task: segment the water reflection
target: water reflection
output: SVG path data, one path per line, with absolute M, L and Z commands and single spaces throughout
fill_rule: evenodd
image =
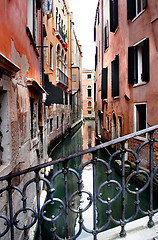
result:
M 66 139 L 56 148 L 52 154 L 52 159 L 57 159 L 61 157 L 67 156 L 76 152 L 95 146 L 95 121 L 86 121 L 83 125 L 74 135 L 70 136 Z M 66 180 L 64 178 L 65 176 L 61 170 L 61 173 L 55 178 L 54 185 L 55 190 L 54 195 L 55 198 L 59 198 L 65 202 L 65 197 L 64 180 L 68 181 L 67 182 L 68 190 L 68 194 L 67 198 L 69 199 L 74 192 L 78 190 L 78 180 L 76 176 L 73 172 L 68 172 Z M 93 194 L 93 176 L 92 165 L 88 164 L 84 169 L 82 173 L 82 177 L 83 181 L 82 186 L 82 191 L 87 190 Z M 78 213 L 74 213 L 69 208 L 68 212 L 69 228 L 69 236 L 71 237 L 75 235 L 79 230 L 79 217 Z M 100 228 L 107 222 L 107 205 L 103 204 L 97 200 L 97 227 Z M 107 180 L 107 168 L 102 162 L 98 162 L 96 166 L 96 176 L 97 190 L 103 182 Z M 112 198 L 117 195 L 118 191 L 118 186 L 114 184 L 103 186 L 101 191 L 102 195 L 101 198 L 106 201 L 108 197 Z M 87 154 L 81 157 L 71 160 L 67 166 L 78 171 L 80 167 L 88 161 L 92 159 L 92 154 Z M 73 202 L 72 209 L 78 210 L 80 208 L 84 208 L 88 205 L 87 194 L 83 193 L 82 196 L 77 195 L 73 197 Z M 127 199 L 125 208 L 126 210 L 125 212 L 126 218 L 132 216 L 135 208 L 134 201 L 135 201 L 134 196 L 129 194 L 126 192 L 125 198 Z M 64 239 L 66 235 L 66 218 L 64 214 L 60 219 L 56 221 L 55 225 L 57 234 Z M 92 230 L 93 228 L 93 205 L 87 210 L 88 211 L 83 212 L 83 216 L 84 222 L 85 227 Z M 112 203 L 112 216 L 119 221 L 121 218 L 121 196 L 116 201 Z M 45 240 L 53 238 L 52 237 L 50 229 L 53 227 L 48 222 L 44 222 L 43 227 L 43 239 Z M 62 210 L 54 205 L 48 206 L 47 211 L 50 218 L 53 215 L 57 216 L 60 212 Z M 141 201 L 143 205 L 143 210 L 148 209 L 149 199 L 147 193 L 142 192 L 141 197 Z M 98 158 L 107 160 L 110 157 L 106 151 L 102 150 L 97 153 Z M 116 173 L 112 165 L 112 174 L 111 179 L 115 179 L 117 181 L 121 184 L 121 180 L 120 176 Z M 54 167 L 53 172 L 49 177 L 50 178 L 57 172 L 62 169 L 63 165 L 61 164 Z M 81 239 L 91 235 L 82 230 L 81 235 L 76 239 Z M 109 228 L 116 226 L 114 223 L 110 223 Z M 132 183 L 134 188 L 136 187 L 135 183 Z

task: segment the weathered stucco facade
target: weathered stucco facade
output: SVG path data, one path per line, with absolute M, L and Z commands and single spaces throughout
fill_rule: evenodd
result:
M 157 105 L 155 104 L 158 100 L 157 76 L 158 72 L 157 66 L 158 62 L 157 45 L 157 32 L 155 30 L 158 25 L 158 6 L 157 1 L 112 1 L 102 0 L 98 2 L 94 30 L 95 28 L 96 54 L 96 94 L 97 98 L 96 113 L 96 117 L 97 133 L 105 140 L 111 139 L 140 130 L 147 127 L 155 125 L 158 121 L 157 110 Z M 147 138 L 144 136 L 138 140 L 144 141 Z

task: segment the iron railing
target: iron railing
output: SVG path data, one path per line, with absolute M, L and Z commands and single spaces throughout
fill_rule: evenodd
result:
M 58 70 L 58 75 L 57 73 L 58 77 L 57 82 L 61 83 L 62 84 L 67 87 L 68 87 L 68 77 L 64 74 L 66 73 L 63 73 L 59 68 Z
M 1 177 L 0 181 L 3 186 L 0 190 L 0 205 L 2 210 L 0 216 L 0 222 L 4 224 L 1 230 L 0 228 L 0 239 L 20 239 L 20 233 L 23 232 L 23 239 L 28 239 L 29 231 L 36 223 L 38 225 L 37 232 L 37 239 L 41 239 L 41 222 L 44 221 L 51 223 L 51 229 L 52 239 L 61 239 L 56 224 L 61 217 L 65 219 L 65 226 L 66 232 L 64 238 L 67 239 L 77 239 L 83 231 L 87 232 L 93 235 L 94 239 L 97 239 L 97 235 L 108 228 L 110 222 L 113 222 L 121 227 L 120 237 L 126 235 L 125 225 L 136 218 L 139 212 L 146 216 L 149 216 L 148 227 L 154 226 L 153 215 L 158 212 L 158 209 L 153 210 L 153 184 L 154 182 L 158 184 L 157 174 L 158 170 L 158 166 L 153 167 L 153 145 L 157 144 L 158 141 L 153 136 L 158 128 L 158 124 L 156 126 L 134 133 L 113 140 L 96 146 L 78 153 L 43 164 L 9 175 Z M 84 168 L 90 164 L 92 165 L 93 173 L 93 191 L 82 189 L 83 182 L 82 175 Z M 121 182 L 118 181 L 111 178 L 111 163 L 119 155 L 122 163 L 122 173 Z M 120 149 L 113 153 L 106 161 L 97 157 L 97 151 L 99 150 L 115 144 L 120 145 Z M 126 148 L 126 142 L 142 134 L 145 134 L 149 136 L 135 151 Z M 126 219 L 125 210 L 126 194 L 127 192 L 135 197 L 134 201 L 135 209 L 133 215 Z M 149 172 L 140 168 L 140 151 L 147 146 L 149 147 Z M 57 196 L 54 198 L 56 190 L 54 187 L 54 181 L 59 175 L 63 175 L 64 193 L 64 200 Z M 68 166 L 72 160 L 74 164 L 76 157 L 92 153 L 92 159 L 86 162 L 77 170 L 74 168 Z M 106 222 L 100 227 L 97 226 L 97 202 L 98 202 L 107 208 L 104 214 L 107 218 Z M 135 169 L 129 176 L 125 176 L 125 155 L 128 153 L 134 157 Z M 139 198 L 141 193 L 149 187 L 150 198 L 148 211 L 143 210 L 141 207 L 141 203 Z M 69 215 L 77 214 L 78 218 L 78 231 L 72 236 L 70 236 Z M 134 176 L 143 175 L 145 179 L 144 185 L 135 189 L 130 189 L 130 181 Z M 84 222 L 83 215 L 91 206 L 93 209 L 92 219 L 93 221 L 93 225 L 92 229 L 88 229 Z M 113 203 L 119 198 L 121 198 L 121 216 L 120 220 L 114 219 L 112 208 Z M 77 190 L 75 191 L 69 196 L 68 191 L 68 174 L 70 173 L 76 177 L 76 184 Z M 102 182 L 98 187 L 96 184 L 96 178 L 97 164 L 100 163 L 105 167 L 105 176 L 102 176 Z M 47 187 L 48 197 L 43 206 L 40 206 L 40 192 L 41 182 L 44 182 Z M 57 171 L 53 173 L 50 179 L 41 176 L 41 171 L 47 167 L 59 165 Z M 101 193 L 104 187 L 110 188 L 112 185 L 116 185 L 116 195 L 112 197 L 107 195 L 105 200 Z M 83 194 L 87 194 L 87 204 L 82 208 L 78 205 L 73 203 L 74 198 L 80 198 Z M 57 215 L 53 214 L 51 217 L 47 215 L 47 206 L 51 204 L 54 205 L 59 204 Z M 34 205 L 30 206 L 31 202 L 28 198 L 36 199 L 36 206 Z M 32 190 L 32 184 L 35 184 L 34 190 Z M 4 207 L 9 201 L 8 207 Z M 29 180 L 26 180 L 28 175 Z M 23 181 L 23 186 L 20 185 Z

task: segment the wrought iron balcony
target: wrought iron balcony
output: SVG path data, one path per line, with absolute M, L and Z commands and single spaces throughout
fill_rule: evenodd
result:
M 58 23 L 57 26 L 56 35 L 62 43 L 65 43 L 65 35 L 60 25 Z
M 68 78 L 59 68 L 57 71 L 57 84 L 61 84 L 65 87 L 68 87 Z
M 76 239 L 84 231 L 93 235 L 94 239 L 97 239 L 97 235 L 108 228 L 110 222 L 113 222 L 121 227 L 120 235 L 125 237 L 126 233 L 125 227 L 129 222 L 134 220 L 141 211 L 142 215 L 150 217 L 147 224 L 150 229 L 154 224 L 153 218 L 154 214 L 158 212 L 158 209 L 154 209 L 153 204 L 153 184 L 158 182 L 158 165 L 154 167 L 153 164 L 153 159 L 154 147 L 158 141 L 154 138 L 158 125 L 156 125 L 147 129 L 121 137 L 75 154 L 27 169 L 10 175 L 4 176 L 0 178 L 1 185 L 0 194 L 0 204 L 1 208 L 0 221 L 2 227 L 0 230 L 0 238 L 6 235 L 9 237 L 4 239 L 18 239 L 22 231 L 23 233 L 24 239 L 28 239 L 29 230 L 37 223 L 38 227 L 37 232 L 37 239 L 41 239 L 41 222 L 44 221 L 51 223 L 52 227 L 51 229 L 52 239 L 61 239 L 57 232 L 56 224 L 60 218 L 64 217 L 66 225 L 65 224 L 66 233 L 63 239 Z M 92 165 L 93 173 L 93 190 L 82 190 L 83 181 L 82 176 L 83 170 L 90 164 Z M 111 178 L 112 168 L 111 170 L 111 165 L 117 155 L 119 156 L 122 164 L 121 169 L 121 182 Z M 97 151 L 103 148 L 117 144 L 117 150 L 106 161 L 97 157 Z M 143 134 L 147 134 L 148 138 L 134 151 L 132 149 L 126 148 L 126 142 L 135 138 Z M 125 213 L 126 193 L 133 195 L 135 208 L 133 215 L 126 219 Z M 74 164 L 76 158 L 92 152 L 92 159 L 84 163 L 79 169 L 68 167 L 71 160 Z M 140 154 L 143 148 L 149 148 L 149 172 L 140 168 L 140 162 L 141 164 Z M 107 209 L 103 212 L 107 219 L 102 227 L 97 227 L 97 211 L 96 207 L 97 201 Z M 54 197 L 57 190 L 54 187 L 54 182 L 60 174 L 62 176 L 65 196 L 63 200 L 59 196 Z M 69 228 L 69 213 L 71 218 L 75 213 L 79 216 L 78 226 L 78 231 L 74 235 L 70 237 Z M 134 157 L 135 170 L 127 176 L 125 176 L 125 157 L 127 153 Z M 139 197 L 149 186 L 150 198 L 148 212 L 142 209 Z M 88 229 L 85 225 L 84 220 L 84 214 L 91 206 L 93 210 L 93 225 L 92 229 Z M 119 220 L 115 219 L 112 209 L 112 205 L 120 197 L 121 205 L 121 219 Z M 76 190 L 69 197 L 68 190 L 68 174 L 75 175 L 76 181 Z M 130 180 L 139 175 L 144 176 L 144 185 L 136 187 L 135 189 L 130 189 Z M 48 197 L 43 206 L 40 206 L 40 188 L 42 181 L 47 187 Z M 41 172 L 48 166 L 58 166 L 57 170 L 50 179 L 41 176 Z M 98 187 L 96 183 L 97 165 L 98 163 L 102 164 L 102 167 L 105 168 L 105 176 L 102 176 L 102 182 Z M 83 194 L 87 195 L 87 204 L 82 208 L 73 203 L 74 198 L 80 199 Z M 111 189 L 112 185 L 115 185 L 114 195 L 111 199 L 110 193 L 104 200 L 102 193 L 104 187 Z M 47 208 L 49 204 L 57 207 L 57 212 L 52 216 L 47 216 Z M 36 206 L 33 206 L 34 199 L 36 199 Z M 24 182 L 23 186 L 20 184 Z

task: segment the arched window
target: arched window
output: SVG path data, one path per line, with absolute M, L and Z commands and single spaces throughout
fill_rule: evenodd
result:
M 113 111 L 112 118 L 111 129 L 112 135 L 112 139 L 115 139 L 117 137 L 116 134 L 116 116 L 114 112 Z
M 65 53 L 64 59 L 64 63 L 65 71 L 64 70 L 66 77 L 67 75 L 67 57 Z
M 64 51 L 62 49 L 61 56 L 61 69 L 63 73 L 64 71 Z
M 91 107 L 92 105 L 91 101 L 88 101 L 88 107 Z
M 57 78 L 59 78 L 59 74 L 60 64 L 60 53 L 61 51 L 59 43 L 57 46 L 56 57 L 56 72 Z
M 92 91 L 91 86 L 88 86 L 87 91 L 87 93 L 88 97 L 92 97 Z

